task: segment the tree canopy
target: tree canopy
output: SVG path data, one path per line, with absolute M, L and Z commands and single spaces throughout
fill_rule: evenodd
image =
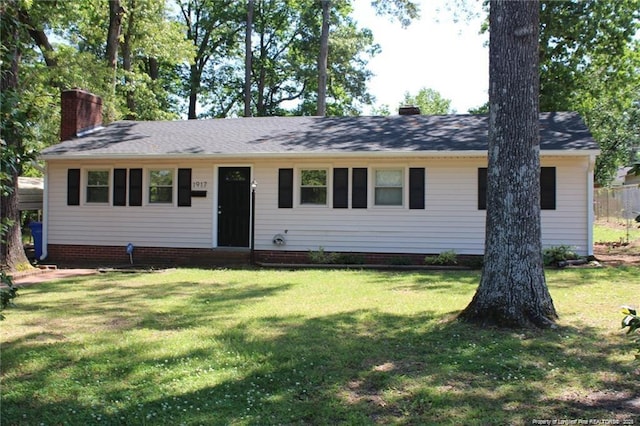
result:
M 542 1 L 540 16 L 540 103 L 542 111 L 554 111 L 571 110 L 579 112 L 584 118 L 594 137 L 600 145 L 602 153 L 597 160 L 595 178 L 599 184 L 608 185 L 617 168 L 630 162 L 634 148 L 640 144 L 640 0 L 601 1 L 595 0 L 577 1 Z
M 405 93 L 402 105 L 414 105 L 419 107 L 422 115 L 442 115 L 455 112 L 451 108 L 451 100 L 442 97 L 442 95 L 437 91 L 433 89 L 422 87 L 416 95 L 412 95 L 408 92 Z
M 322 3 L 315 0 L 253 0 L 249 1 L 213 0 L 108 0 L 86 1 L 6 0 L 0 4 L 2 16 L 2 71 L 3 187 L 7 188 L 5 206 L 13 205 L 15 180 L 20 173 L 35 173 L 27 161 L 17 161 L 58 141 L 60 122 L 60 90 L 78 86 L 103 98 L 103 121 L 107 123 L 119 119 L 156 120 L 244 115 L 315 115 L 319 92 L 318 65 L 323 24 Z M 327 115 L 359 115 L 362 106 L 373 103 L 366 84 L 372 74 L 367 68 L 367 61 L 379 51 L 370 30 L 359 27 L 352 17 L 352 0 L 337 0 L 326 3 L 324 18 L 331 30 L 324 33 L 327 57 L 326 78 L 323 82 Z M 419 9 L 412 0 L 371 3 L 377 12 L 407 25 L 419 15 Z M 18 219 L 15 209 L 2 215 L 3 227 L 19 247 L 19 227 L 8 227 Z

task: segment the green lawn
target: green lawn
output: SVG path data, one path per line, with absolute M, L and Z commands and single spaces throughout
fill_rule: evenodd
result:
M 595 269 L 549 270 L 546 278 L 561 318 L 557 329 L 544 331 L 505 331 L 475 328 L 453 320 L 471 299 L 479 279 L 479 272 L 430 272 L 400 273 L 367 271 L 181 270 L 134 274 L 112 273 L 35 285 L 20 290 L 16 308 L 6 311 L 7 319 L 1 323 L 2 360 L 1 425 L 180 425 L 230 425 L 507 424 L 532 424 L 533 419 L 612 419 L 639 422 L 640 366 L 633 361 L 632 343 L 620 329 L 620 304 L 640 304 L 640 269 Z
M 632 220 L 631 221 L 619 220 L 612 220 L 608 222 L 603 220 L 604 221 L 598 221 L 594 226 L 594 241 L 597 243 L 620 243 L 618 242 L 631 243 L 640 240 L 640 224 Z

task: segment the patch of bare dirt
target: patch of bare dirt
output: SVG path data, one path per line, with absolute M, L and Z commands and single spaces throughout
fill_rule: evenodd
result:
M 592 409 L 603 409 L 615 413 L 622 419 L 627 419 L 631 416 L 635 416 L 640 415 L 640 397 L 627 391 L 605 390 L 603 391 L 595 391 L 585 394 L 581 394 L 570 392 L 563 395 L 560 399 L 571 406 L 583 412 Z
M 619 245 L 598 243 L 594 244 L 594 256 L 600 263 L 606 266 L 618 267 L 619 266 L 640 266 L 640 241 L 635 241 L 627 245 Z

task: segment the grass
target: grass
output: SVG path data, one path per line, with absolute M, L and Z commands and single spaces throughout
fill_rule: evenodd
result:
M 629 221 L 621 219 L 613 219 L 609 221 L 600 220 L 594 226 L 594 241 L 597 243 L 618 243 L 622 242 L 629 243 L 640 240 L 640 224 L 632 220 Z
M 121 274 L 115 273 L 56 281 L 21 289 L 16 308 L 8 311 L 1 330 L 2 364 L 1 421 L 3 425 L 107 424 L 112 425 L 204 425 L 463 424 L 531 424 L 534 419 L 597 419 L 638 420 L 640 408 L 632 402 L 640 394 L 639 371 L 633 360 L 632 342 L 620 331 L 620 305 L 640 303 L 640 269 L 600 269 L 548 270 L 549 287 L 561 317 L 558 329 L 526 332 L 475 328 L 453 320 L 472 298 L 479 279 L 479 272 L 442 272 L 402 273 L 363 271 L 177 270 L 160 273 Z

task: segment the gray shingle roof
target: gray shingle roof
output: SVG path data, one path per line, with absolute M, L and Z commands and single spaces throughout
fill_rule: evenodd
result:
M 64 158 L 81 156 L 104 157 L 154 156 L 234 156 L 247 156 L 299 154 L 396 153 L 420 153 L 473 151 L 484 152 L 487 148 L 488 117 L 479 115 L 455 115 L 433 116 L 413 115 L 378 117 L 268 117 L 177 121 L 119 121 L 84 137 L 69 140 L 45 149 L 42 154 L 45 159 Z M 578 114 L 570 111 L 540 114 L 541 150 L 597 150 L 598 146 Z

